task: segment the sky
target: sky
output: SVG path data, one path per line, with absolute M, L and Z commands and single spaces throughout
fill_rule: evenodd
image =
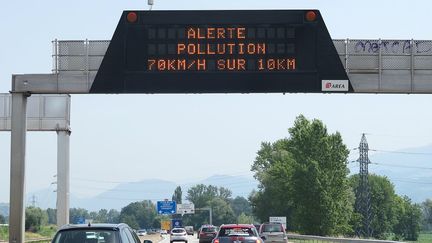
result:
M 395 150 L 432 145 L 432 114 L 430 110 L 432 95 L 320 94 L 219 94 L 183 95 L 72 95 L 71 136 L 71 192 L 79 197 L 91 196 L 113 186 L 101 182 L 127 182 L 153 178 L 162 179 L 180 183 L 197 180 L 216 174 L 251 176 L 250 168 L 262 141 L 271 142 L 288 136 L 287 130 L 300 113 L 311 119 L 320 119 L 326 124 L 329 132 L 340 132 L 348 148 L 358 147 L 362 133 L 368 133 L 369 147 L 384 150 Z M 145 0 L 89 0 L 60 1 L 56 0 L 34 1 L 15 0 L 0 2 L 0 93 L 10 92 L 11 74 L 50 73 L 52 66 L 52 41 L 56 38 L 60 40 L 110 40 L 123 9 L 148 9 Z M 432 39 L 432 33 L 427 26 L 431 19 L 424 11 L 432 8 L 432 2 L 424 0 L 404 1 L 387 1 L 365 0 L 361 1 L 331 0 L 296 1 L 286 0 L 229 0 L 208 1 L 188 0 L 156 0 L 153 10 L 212 9 L 319 9 L 333 39 Z M 29 132 L 27 136 L 27 159 L 26 180 L 27 192 L 54 186 L 56 170 L 56 134 L 52 132 Z M 10 133 L 0 131 L 0 202 L 9 202 Z M 87 190 L 81 185 L 90 183 L 88 179 L 100 181 L 100 191 Z

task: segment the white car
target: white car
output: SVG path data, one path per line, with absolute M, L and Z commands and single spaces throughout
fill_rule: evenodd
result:
M 186 243 L 188 242 L 186 230 L 183 228 L 174 228 L 171 230 L 170 237 L 170 243 L 173 243 L 175 241 L 184 241 Z
M 139 236 L 143 236 L 147 235 L 147 231 L 143 229 L 139 230 L 137 232 L 138 237 Z

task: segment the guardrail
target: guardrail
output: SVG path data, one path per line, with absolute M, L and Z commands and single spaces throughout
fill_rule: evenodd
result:
M 381 240 L 361 239 L 345 238 L 329 237 L 315 236 L 307 235 L 287 234 L 288 240 L 290 242 L 314 243 L 324 242 L 337 243 L 401 243 L 398 241 Z

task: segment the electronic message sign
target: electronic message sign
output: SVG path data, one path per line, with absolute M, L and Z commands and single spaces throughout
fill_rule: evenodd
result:
M 125 11 L 120 20 L 90 91 L 92 93 L 247 93 L 292 92 L 352 91 L 348 78 L 319 11 L 315 10 L 275 10 L 221 11 Z

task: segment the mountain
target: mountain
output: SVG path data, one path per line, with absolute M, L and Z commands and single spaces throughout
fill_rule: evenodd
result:
M 197 183 L 208 185 L 213 185 L 230 189 L 233 193 L 233 197 L 240 196 L 247 198 L 252 191 L 257 189 L 258 185 L 258 181 L 257 181 L 251 177 L 236 176 L 226 175 L 215 175 L 202 180 Z
M 99 194 L 93 197 L 83 198 L 74 197 L 73 190 L 70 196 L 70 207 L 77 207 L 84 208 L 91 211 L 95 211 L 102 208 L 118 210 L 132 202 L 144 200 L 151 200 L 155 202 L 160 200 L 171 199 L 173 193 L 178 184 L 170 181 L 155 179 L 147 179 L 142 181 L 127 183 L 120 183 L 115 187 Z M 198 184 L 212 185 L 220 187 L 221 186 L 231 189 L 234 197 L 239 196 L 247 197 L 253 189 L 257 189 L 257 181 L 250 177 L 222 175 L 215 175 L 205 179 L 190 183 L 181 184 L 184 198 L 187 194 L 188 189 Z M 42 190 L 31 192 L 27 194 L 27 205 L 32 205 L 33 198 L 36 206 L 43 208 L 55 208 L 56 194 L 51 187 Z
M 396 193 L 400 195 L 405 195 L 411 198 L 415 202 L 419 203 L 428 198 L 432 198 L 432 145 L 427 146 L 396 151 L 378 151 L 370 156 L 369 172 L 386 176 L 390 179 L 395 186 Z M 85 208 L 92 211 L 103 208 L 119 210 L 128 204 L 135 201 L 146 200 L 144 199 L 155 201 L 166 199 L 170 199 L 175 189 L 178 184 L 170 181 L 155 179 L 147 179 L 138 182 L 128 183 L 122 183 L 111 189 L 92 197 L 86 198 L 78 198 L 71 194 L 71 207 L 78 207 Z M 184 198 L 187 194 L 187 190 L 197 184 L 213 185 L 226 187 L 232 191 L 234 197 L 239 196 L 248 197 L 251 191 L 257 188 L 258 182 L 252 177 L 225 175 L 215 175 L 205 179 L 180 185 L 182 188 Z M 32 196 L 35 195 L 37 201 L 36 205 L 46 209 L 48 207 L 55 208 L 55 194 L 52 188 L 34 192 L 28 193 L 27 202 L 31 206 Z M 0 213 L 8 214 L 5 204 L 0 204 Z
M 150 179 L 131 183 L 122 183 L 113 188 L 94 197 L 78 200 L 73 203 L 71 199 L 71 207 L 81 207 L 90 210 L 98 210 L 102 208 L 109 208 L 120 209 L 130 203 L 135 201 L 146 200 L 151 200 L 155 202 L 164 199 L 171 199 L 172 196 L 175 189 L 178 185 L 176 183 L 168 181 L 156 179 Z M 216 175 L 197 182 L 180 185 L 183 193 L 184 198 L 187 194 L 187 190 L 197 184 L 201 184 L 219 186 L 223 186 L 231 189 L 233 193 L 233 197 L 240 196 L 247 197 L 253 189 L 257 189 L 257 182 L 252 178 L 238 176 Z
M 400 195 L 405 195 L 412 199 L 413 202 L 419 203 L 424 201 L 428 198 L 432 198 L 432 145 L 427 146 L 396 151 L 376 151 L 379 153 L 370 156 L 371 165 L 370 163 L 368 172 L 386 176 L 390 179 L 395 186 L 396 193 Z
M 7 203 L 0 203 L 0 214 L 6 217 L 8 217 L 9 213 L 9 204 Z
M 127 183 L 121 183 L 114 188 L 106 191 L 94 197 L 82 199 L 75 202 L 71 203 L 71 207 L 78 207 L 85 208 L 89 210 L 98 210 L 102 208 L 113 209 L 118 209 L 118 210 L 132 202 L 146 200 L 156 201 L 166 199 L 170 199 L 177 185 L 173 182 L 156 179 L 148 179 L 137 182 Z

